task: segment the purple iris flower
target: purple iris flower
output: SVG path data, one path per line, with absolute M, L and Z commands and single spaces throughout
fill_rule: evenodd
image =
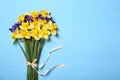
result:
M 56 22 L 52 19 L 54 18 L 48 18 L 46 17 L 45 19 L 47 22 L 52 21 L 54 23 Z
M 43 20 L 44 20 L 44 17 L 40 16 L 42 15 L 37 15 L 39 16 L 37 17 Z
M 39 18 L 43 20 L 46 20 L 47 22 L 52 21 L 54 23 L 56 22 L 52 19 L 54 18 L 50 18 L 44 17 L 40 15 L 38 15 L 38 19 Z
M 18 22 L 19 23 L 15 23 L 15 24 L 11 26 L 13 27 L 8 29 L 12 32 L 14 32 L 15 31 L 17 27 L 20 27 L 18 26 L 22 24 Z
M 26 21 L 30 22 L 32 19 L 32 17 L 30 15 L 26 15 L 25 18 Z
M 47 18 L 46 16 L 45 20 L 48 22 L 52 19 L 51 18 Z
M 13 25 L 17 26 L 20 26 L 21 24 L 21 22 L 18 22 Z

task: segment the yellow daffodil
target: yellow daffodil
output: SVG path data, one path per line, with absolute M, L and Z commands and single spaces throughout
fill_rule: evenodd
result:
M 34 24 L 31 23 L 28 27 L 28 29 L 33 29 L 35 27 Z
M 31 35 L 34 39 L 35 37 L 35 40 L 39 40 L 40 38 L 37 30 L 33 29 L 32 31 L 31 29 Z
M 35 25 L 36 24 L 38 24 L 38 20 L 34 19 L 32 19 L 34 20 L 30 23 Z
M 19 33 L 18 27 L 11 35 L 11 36 L 13 39 L 20 38 Z
M 35 24 L 34 27 L 34 29 L 38 31 L 42 28 L 42 25 L 38 23 L 39 24 Z
M 24 19 L 25 15 L 20 15 L 18 18 L 17 22 L 24 21 Z
M 38 12 L 32 11 L 31 14 L 32 17 L 35 18 L 38 16 Z
M 49 38 L 50 32 L 46 29 L 44 28 L 39 31 L 40 36 L 39 34 L 40 38 L 44 38 L 46 40 L 50 39 Z
M 20 25 L 20 29 L 25 30 L 27 30 L 29 25 L 27 22 L 22 22 L 21 27 Z
M 54 23 L 51 22 L 51 20 L 48 24 L 48 28 L 51 32 L 52 35 L 56 35 L 57 34 L 56 29 L 57 29 L 57 25 Z
M 45 17 L 50 14 L 49 13 L 49 12 L 46 11 L 46 10 L 42 10 L 41 9 L 40 14 Z
M 20 36 L 21 38 L 25 38 L 30 39 L 30 33 L 28 31 L 22 30 L 20 32 Z
M 39 20 L 39 24 L 44 25 L 48 22 L 45 20 Z
M 52 30 L 51 33 L 52 35 L 56 35 L 57 33 L 57 31 L 56 30 Z

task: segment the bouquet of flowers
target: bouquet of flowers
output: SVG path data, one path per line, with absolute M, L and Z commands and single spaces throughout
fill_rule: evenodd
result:
M 39 11 L 41 12 L 36 12 L 34 11 L 23 14 L 19 16 L 15 24 L 11 26 L 13 27 L 8 29 L 12 32 L 11 35 L 12 39 L 13 37 L 14 43 L 18 44 L 22 51 L 25 57 L 27 62 L 26 61 L 27 67 L 27 80 L 38 80 L 38 74 L 42 75 L 40 76 L 45 76 L 47 74 L 52 70 L 55 68 L 60 67 L 65 65 L 63 64 L 59 64 L 43 72 L 39 72 L 38 69 L 39 68 L 43 68 L 47 62 L 52 52 L 56 50 L 61 48 L 61 46 L 59 46 L 55 48 L 52 49 L 48 54 L 45 60 L 38 68 L 39 58 L 40 60 L 41 51 L 45 42 L 48 41 L 49 41 L 51 35 L 56 35 L 57 33 L 57 26 L 55 22 L 48 11 L 44 10 Z

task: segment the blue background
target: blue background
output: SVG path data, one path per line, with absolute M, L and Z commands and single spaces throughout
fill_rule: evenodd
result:
M 66 66 L 55 70 L 51 72 L 48 76 L 42 77 L 39 76 L 39 80 L 120 80 L 120 0 L 1 0 L 0 3 L 0 58 L 0 80 L 26 80 L 26 65 L 25 63 L 26 61 L 20 49 L 17 45 L 12 45 L 12 40 L 10 36 L 10 32 L 8 30 L 15 22 L 18 16 L 26 12 L 36 10 L 34 11 L 38 11 L 44 9 L 45 9 L 51 12 L 54 18 L 58 25 L 59 31 L 59 37 L 55 37 L 53 36 L 51 41 L 46 43 L 43 49 L 40 63 L 44 60 L 49 50 L 59 45 L 63 45 L 65 47 L 64 48 L 60 50 L 55 52 L 51 57 L 44 69 L 39 71 L 43 71 L 59 63 L 64 63 L 67 65 Z

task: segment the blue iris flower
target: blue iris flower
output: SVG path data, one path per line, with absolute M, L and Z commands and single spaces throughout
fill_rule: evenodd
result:
M 52 19 L 54 18 L 50 18 L 44 17 L 40 15 L 38 15 L 38 19 L 39 18 L 43 20 L 46 20 L 47 22 L 52 21 L 54 23 L 56 22 Z
M 32 17 L 30 15 L 26 15 L 25 18 L 26 21 L 30 22 L 32 19 Z
M 11 26 L 13 27 L 8 29 L 12 32 L 14 32 L 15 31 L 17 27 L 20 27 L 18 26 L 22 24 L 19 22 L 18 22 L 13 25 Z
M 42 15 L 37 15 L 39 16 L 37 17 L 43 20 L 44 20 L 44 17 L 40 16 Z

